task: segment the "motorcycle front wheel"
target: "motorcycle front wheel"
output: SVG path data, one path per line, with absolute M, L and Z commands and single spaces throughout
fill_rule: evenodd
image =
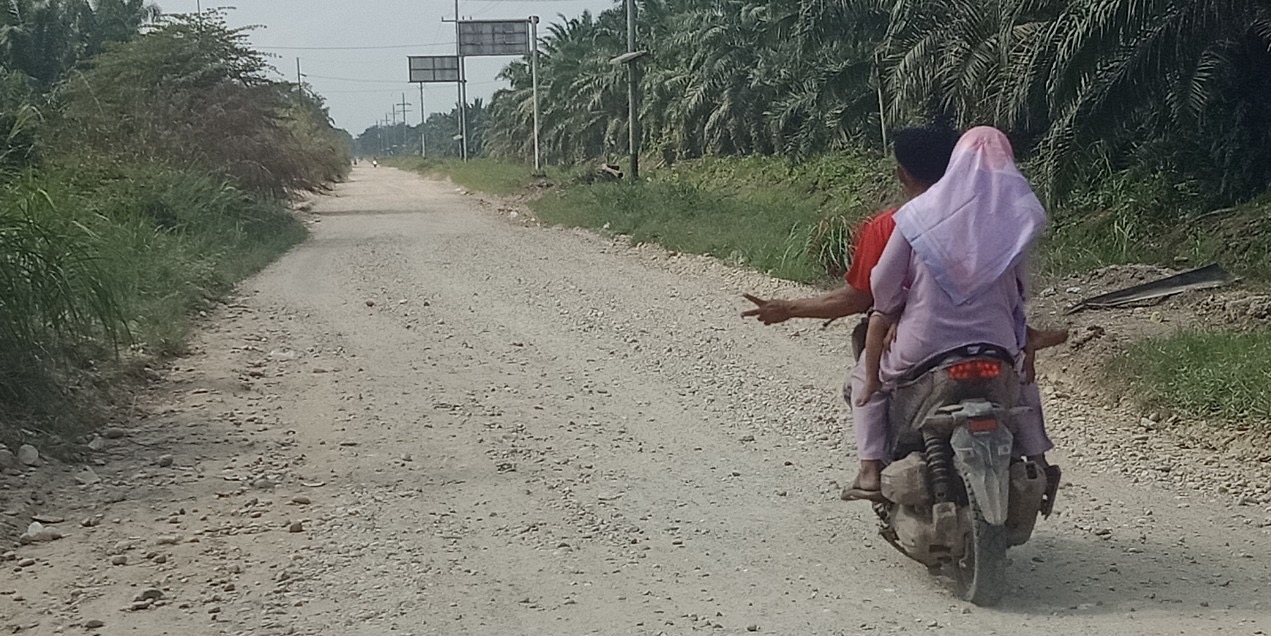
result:
M 971 531 L 965 534 L 962 556 L 953 563 L 954 575 L 960 597 L 979 606 L 992 606 L 999 602 L 1005 592 L 1006 556 L 1008 541 L 1005 526 L 993 525 L 986 522 L 968 483 L 966 490 L 974 520 Z

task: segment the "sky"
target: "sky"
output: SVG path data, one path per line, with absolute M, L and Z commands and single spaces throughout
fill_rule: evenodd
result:
M 297 57 L 306 83 L 326 99 L 336 125 L 356 135 L 392 114 L 394 104 L 405 100 L 410 103 L 408 121 L 419 122 L 419 86 L 407 83 L 407 55 L 454 55 L 455 25 L 441 20 L 454 18 L 454 0 L 201 0 L 202 8 L 226 7 L 230 27 L 260 25 L 249 37 L 254 47 L 275 57 L 272 62 L 282 76 L 294 82 Z M 459 0 L 459 10 L 464 19 L 523 19 L 533 15 L 541 16 L 540 36 L 546 23 L 560 21 L 559 15 L 574 17 L 586 10 L 597 12 L 613 6 L 615 0 Z M 488 98 L 504 84 L 495 78 L 512 57 L 467 58 L 468 99 Z M 430 84 L 425 87 L 426 112 L 448 112 L 458 101 L 453 84 Z M 200 0 L 153 0 L 164 13 L 194 13 Z

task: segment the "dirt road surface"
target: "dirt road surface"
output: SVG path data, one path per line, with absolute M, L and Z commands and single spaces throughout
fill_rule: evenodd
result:
M 315 207 L 312 239 L 242 287 L 238 296 L 208 318 L 189 355 L 162 371 L 89 468 L 53 466 L 4 482 L 12 514 L 41 513 L 65 538 L 18 548 L 0 566 L 0 626 L 18 633 L 447 635 L 720 634 L 1261 634 L 1271 629 L 1271 568 L 1266 502 L 1195 492 L 1126 458 L 1150 442 L 1130 425 L 1051 386 L 1050 416 L 1057 438 L 1076 453 L 1055 457 L 1068 468 L 1059 514 L 1041 526 L 1032 543 L 1012 551 L 1011 590 L 1000 608 L 980 609 L 955 600 L 947 585 L 882 542 L 867 506 L 838 502 L 835 482 L 850 477 L 854 457 L 841 432 L 847 409 L 837 398 L 847 365 L 846 329 L 807 322 L 768 328 L 739 319 L 741 291 L 789 295 L 807 290 L 700 258 L 675 256 L 579 232 L 526 225 L 452 186 L 385 168 L 363 168 Z

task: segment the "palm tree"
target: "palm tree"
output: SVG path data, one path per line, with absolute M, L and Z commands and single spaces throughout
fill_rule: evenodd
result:
M 1098 154 L 1115 153 L 1128 144 L 1204 131 L 1208 148 L 1194 148 L 1217 163 L 1218 173 L 1248 175 L 1221 185 L 1229 196 L 1248 196 L 1253 189 L 1265 188 L 1271 175 L 1267 146 L 1271 139 L 1271 89 L 1267 78 L 1271 71 L 1271 8 L 1265 0 L 1084 0 L 1067 7 L 1037 41 L 1048 72 L 1047 93 L 1051 124 L 1040 146 L 1044 169 L 1061 188 L 1074 173 L 1073 167 Z M 1240 150 L 1235 157 L 1222 158 L 1231 151 L 1228 142 L 1236 142 Z
M 0 10 L 0 67 L 25 74 L 46 91 L 59 81 L 80 62 L 102 51 L 108 43 L 126 41 L 139 34 L 143 26 L 160 16 L 158 7 L 140 0 L 51 0 L 6 0 Z

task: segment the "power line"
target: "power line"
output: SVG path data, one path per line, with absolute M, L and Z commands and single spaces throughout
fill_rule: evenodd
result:
M 386 84 L 401 85 L 410 84 L 406 81 L 376 80 L 357 78 L 348 78 L 328 76 L 310 74 L 306 74 L 306 77 L 319 79 L 360 83 Z
M 399 93 L 400 89 L 372 89 L 350 90 L 322 90 L 316 91 L 319 95 L 338 94 L 365 94 L 369 95 L 374 94 L 390 94 L 395 95 Z
M 253 48 L 264 50 L 294 50 L 303 51 L 308 50 L 323 51 L 346 50 L 377 50 L 400 49 L 423 48 L 434 48 L 442 46 L 452 46 L 456 42 L 440 42 L 425 44 L 391 45 L 387 46 L 361 46 L 339 47 L 299 47 L 277 46 L 257 46 Z

